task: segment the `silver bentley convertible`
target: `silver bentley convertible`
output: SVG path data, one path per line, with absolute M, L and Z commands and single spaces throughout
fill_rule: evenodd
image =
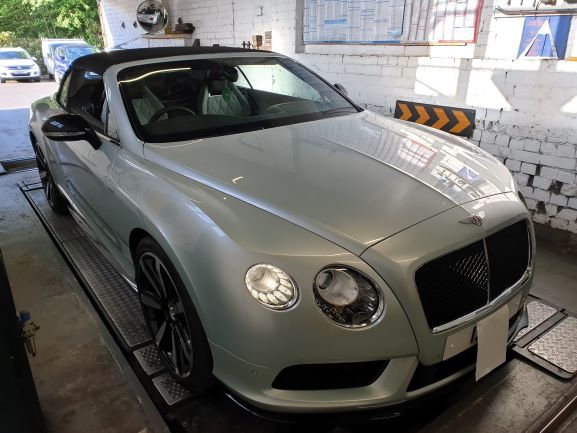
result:
M 70 212 L 119 271 L 138 291 L 147 325 L 167 366 L 178 380 L 198 393 L 212 386 L 217 379 L 249 405 L 277 412 L 324 412 L 382 407 L 419 398 L 474 370 L 478 380 L 504 362 L 508 345 L 527 321 L 525 303 L 532 281 L 535 246 L 533 228 L 512 176 L 498 160 L 465 140 L 429 128 L 377 115 L 354 104 L 340 85 L 333 86 L 302 65 L 280 54 L 220 47 L 129 50 L 95 54 L 78 59 L 67 72 L 57 93 L 32 104 L 30 135 L 48 200 L 54 212 Z

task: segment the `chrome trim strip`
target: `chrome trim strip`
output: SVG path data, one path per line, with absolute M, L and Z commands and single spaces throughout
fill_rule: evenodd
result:
M 489 256 L 486 238 L 483 238 L 482 242 L 483 242 L 484 251 L 485 255 L 485 259 L 487 267 L 487 303 L 490 303 L 491 295 L 491 283 L 490 285 L 491 277 L 491 270 Z
M 498 297 L 488 304 L 477 310 L 467 315 L 446 324 L 433 328 L 432 332 L 435 334 L 446 331 L 464 324 L 470 321 L 477 319 L 499 304 L 504 303 L 503 301 L 519 290 L 530 278 L 533 272 L 533 268 L 529 267 L 525 272 L 522 278 L 516 283 L 505 291 Z

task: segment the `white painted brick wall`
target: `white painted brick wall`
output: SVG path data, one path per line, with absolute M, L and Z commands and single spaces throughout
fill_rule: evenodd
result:
M 482 10 L 478 43 L 462 46 L 338 45 L 302 45 L 301 14 L 303 0 L 163 0 L 170 10 L 172 25 L 179 16 L 196 26 L 195 37 L 200 38 L 202 46 L 215 44 L 239 46 L 254 34 L 263 34 L 269 30 L 273 32 L 273 49 L 297 59 L 333 82 L 338 82 L 347 87 L 350 96 L 361 105 L 385 115 L 392 115 L 397 98 L 436 104 L 473 108 L 477 110 L 477 129 L 471 140 L 501 159 L 513 173 L 522 191 L 526 192 L 537 222 L 577 232 L 577 221 L 559 218 L 546 208 L 577 209 L 576 189 L 577 115 L 577 62 L 549 60 L 517 60 L 516 56 L 523 25 L 523 18 L 498 18 L 494 16 L 494 0 L 485 0 Z M 108 30 L 115 42 L 133 36 L 134 11 L 140 0 L 101 0 L 105 6 Z M 567 56 L 577 56 L 577 17 L 573 19 Z M 561 214 L 571 217 L 572 213 Z
M 135 29 L 134 24 L 136 20 L 136 11 L 138 6 L 142 0 L 100 0 L 103 21 L 102 25 L 105 36 L 105 39 L 110 47 L 129 41 L 144 33 L 138 25 Z M 128 44 L 124 48 L 134 48 L 147 46 L 142 39 L 138 39 Z

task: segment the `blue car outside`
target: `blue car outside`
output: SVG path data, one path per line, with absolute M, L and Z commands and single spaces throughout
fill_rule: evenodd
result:
M 67 44 L 65 45 L 61 45 L 56 48 L 54 58 L 54 75 L 57 82 L 60 82 L 62 78 L 74 60 L 80 57 L 95 53 L 99 50 L 89 45 L 81 44 Z

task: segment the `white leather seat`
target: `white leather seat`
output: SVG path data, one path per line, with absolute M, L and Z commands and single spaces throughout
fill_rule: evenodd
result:
M 203 114 L 209 114 L 224 115 L 240 117 L 250 116 L 251 113 L 250 104 L 234 84 L 234 83 L 228 80 L 212 80 L 203 86 L 203 96 L 201 110 Z
M 148 87 L 144 86 L 142 97 L 138 98 L 132 99 L 132 103 L 136 114 L 141 125 L 145 125 L 148 124 L 153 115 L 164 107 L 162 103 L 154 94 Z M 165 114 L 159 118 L 163 120 L 167 118 L 167 114 Z

